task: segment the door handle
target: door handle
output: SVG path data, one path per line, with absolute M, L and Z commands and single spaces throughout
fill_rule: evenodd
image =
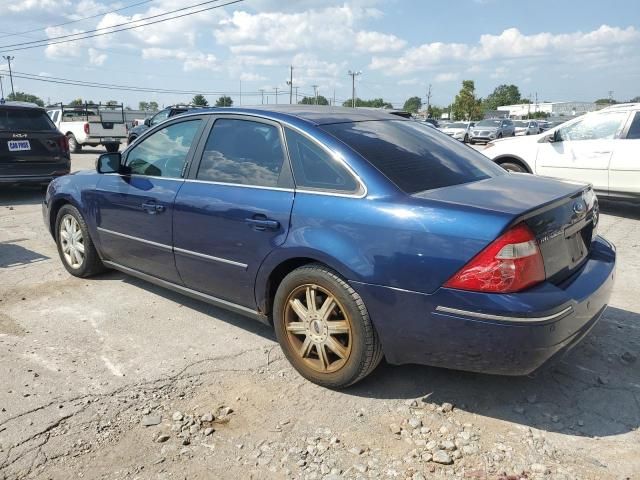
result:
M 276 230 L 280 227 L 280 223 L 278 221 L 266 218 L 266 217 L 261 216 L 257 218 L 246 218 L 245 221 L 247 223 L 251 226 L 256 230 L 260 231 L 271 230 Z
M 158 204 L 154 201 L 150 201 L 142 204 L 142 209 L 146 211 L 149 214 L 154 214 L 163 212 L 165 210 L 165 206 L 160 204 Z

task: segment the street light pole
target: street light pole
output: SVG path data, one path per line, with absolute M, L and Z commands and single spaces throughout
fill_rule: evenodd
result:
M 312 85 L 313 89 L 314 89 L 315 105 L 318 105 L 318 85 Z
M 349 70 L 348 75 L 352 76 L 352 108 L 355 108 L 356 104 L 355 89 L 355 77 L 362 74 L 362 72 L 360 71 L 353 71 Z
M 13 83 L 12 72 L 11 65 L 11 61 L 15 59 L 15 57 L 13 56 L 8 56 L 3 56 L 3 58 L 8 62 L 8 66 L 10 77 L 11 88 L 13 97 L 15 98 L 15 93 Z
M 290 69 L 290 80 L 287 82 L 289 86 L 290 102 L 291 105 L 293 102 L 293 68 L 294 68 L 291 64 Z
M 264 94 L 265 90 L 263 89 L 258 90 L 260 91 L 261 95 L 261 104 L 264 104 Z
M 279 87 L 275 87 L 275 95 L 276 101 L 275 99 L 275 104 L 278 104 L 278 93 Z

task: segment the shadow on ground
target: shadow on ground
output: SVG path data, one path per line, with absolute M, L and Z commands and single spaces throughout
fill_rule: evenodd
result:
M 27 240 L 25 239 L 17 239 L 12 241 L 0 242 L 0 268 L 6 268 L 26 265 L 50 259 L 48 257 L 19 245 L 19 242 Z
M 612 216 L 640 220 L 640 202 L 613 201 L 600 199 L 599 204 L 601 212 Z
M 640 341 L 640 314 L 609 307 L 601 320 L 586 339 L 558 362 L 533 377 L 501 377 L 420 366 L 391 366 L 383 363 L 369 378 L 349 389 L 348 394 L 375 398 L 408 399 L 429 395 L 429 401 L 440 403 L 449 402 L 462 410 L 543 430 L 574 435 L 600 437 L 625 433 L 636 429 L 640 424 L 640 362 L 635 359 Z
M 40 204 L 44 198 L 44 192 L 45 190 L 43 186 L 4 186 L 0 188 L 0 207 L 6 206 L 7 207 L 22 205 L 31 205 Z

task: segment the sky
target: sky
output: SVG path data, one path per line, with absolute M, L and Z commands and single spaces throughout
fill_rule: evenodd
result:
M 411 95 L 424 99 L 431 84 L 431 104 L 449 105 L 465 79 L 475 80 L 477 95 L 484 98 L 499 84 L 517 84 L 523 96 L 542 101 L 589 101 L 610 96 L 622 101 L 640 95 L 640 0 L 537 0 L 533 2 L 505 0 L 248 0 L 149 26 L 78 41 L 20 50 L 28 42 L 102 28 L 105 34 L 113 26 L 205 2 L 201 0 L 0 0 L 0 55 L 13 55 L 14 89 L 35 94 L 49 102 L 67 102 L 75 98 L 97 101 L 116 100 L 137 109 L 139 101 L 157 101 L 161 106 L 190 101 L 193 92 L 203 92 L 211 104 L 223 93 L 229 94 L 236 104 L 276 103 L 275 87 L 279 88 L 278 103 L 289 103 L 287 80 L 293 65 L 293 83 L 300 96 L 313 94 L 315 84 L 320 94 L 341 102 L 351 97 L 350 70 L 362 72 L 356 78 L 356 93 L 361 99 L 382 97 L 399 108 Z M 181 92 L 149 92 L 100 89 L 20 78 L 24 74 L 155 90 L 177 90 Z M 177 12 L 181 14 L 230 2 L 222 0 Z M 5 95 L 10 89 L 9 79 L 2 72 Z M 6 70 L 6 62 L 0 57 L 0 70 Z

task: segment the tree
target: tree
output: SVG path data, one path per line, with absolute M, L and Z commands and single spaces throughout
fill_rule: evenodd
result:
M 419 96 L 413 96 L 406 100 L 403 107 L 403 110 L 408 111 L 406 112 L 416 113 L 420 110 L 422 106 L 422 102 Z
M 196 94 L 191 101 L 191 104 L 193 105 L 205 107 L 209 106 L 208 102 L 204 96 L 200 94 Z
M 445 109 L 443 108 L 432 105 L 429 105 L 427 112 L 428 117 L 438 119 L 442 117 L 442 113 L 444 113 Z
M 150 101 L 148 104 L 148 109 L 153 112 L 158 111 L 159 107 L 157 102 L 155 101 Z
M 231 107 L 233 104 L 233 100 L 228 96 L 222 96 L 217 99 L 215 106 L 218 107 Z
M 106 102 L 106 105 L 109 106 L 115 106 L 120 104 L 115 100 L 110 100 Z
M 7 96 L 7 100 L 12 101 L 21 101 L 25 102 L 34 103 L 39 106 L 44 107 L 44 103 L 42 99 L 41 99 L 35 95 L 19 91 L 14 93 L 16 94 L 11 93 Z
M 81 98 L 76 98 L 78 99 L 75 99 L 70 102 L 69 103 L 70 106 L 81 106 L 85 103 L 84 102 Z
M 478 120 L 483 118 L 481 104 L 481 100 L 476 98 L 475 91 L 475 85 L 473 80 L 463 80 L 461 90 L 456 96 L 452 106 L 452 113 L 455 120 Z
M 393 108 L 393 105 L 390 103 L 385 101 L 381 98 L 367 100 L 363 100 L 357 97 L 355 101 L 355 106 L 358 107 L 384 108 Z M 343 104 L 344 107 L 352 107 L 352 100 L 346 100 Z
M 599 105 L 604 105 L 615 104 L 618 102 L 614 100 L 609 98 L 600 98 L 602 99 L 598 99 L 593 102 Z
M 314 96 L 308 96 L 310 97 L 305 96 L 297 103 L 299 104 L 314 105 L 316 104 L 316 97 Z M 317 100 L 317 105 L 329 105 L 329 102 L 327 98 L 321 95 L 318 95 Z
M 499 106 L 519 104 L 519 103 L 523 103 L 520 92 L 517 86 L 512 84 L 510 85 L 503 84 L 495 88 L 493 92 L 486 97 L 484 104 L 485 109 L 490 110 L 496 110 Z
M 140 101 L 138 105 L 138 109 L 144 111 L 145 111 L 149 110 L 149 103 L 145 101 Z

